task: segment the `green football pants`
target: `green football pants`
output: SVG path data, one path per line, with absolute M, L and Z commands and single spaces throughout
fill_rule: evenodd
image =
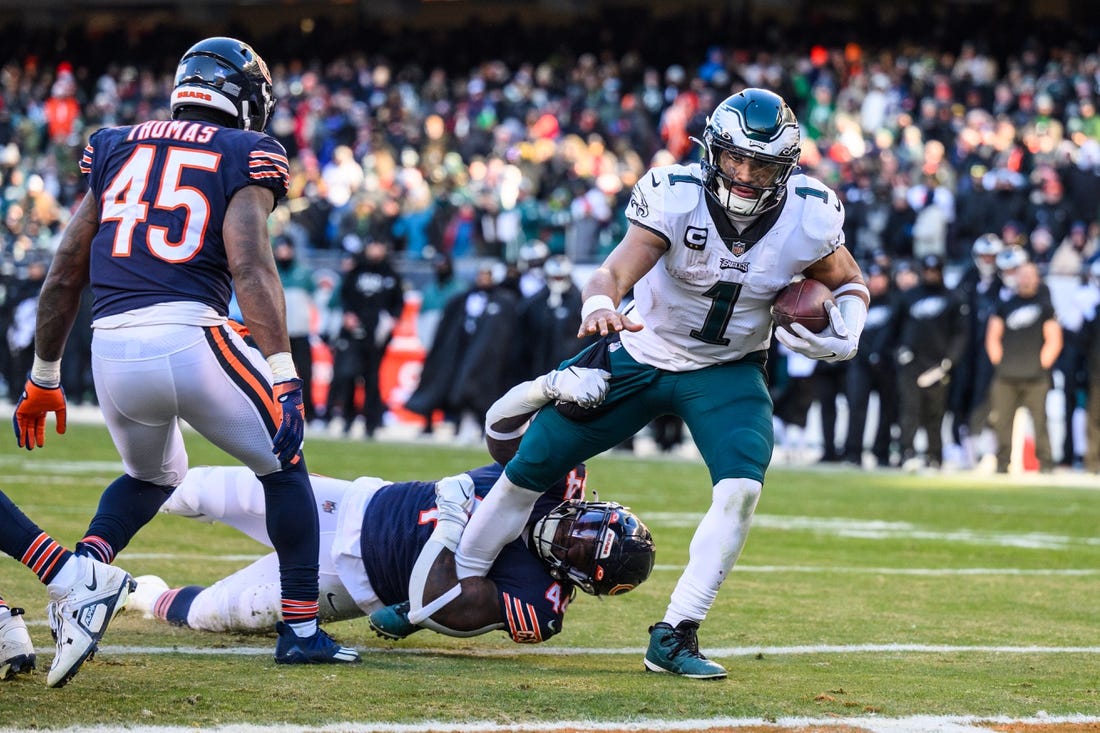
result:
M 677 415 L 684 420 L 708 468 L 713 484 L 725 478 L 747 478 L 762 482 L 773 451 L 772 401 L 767 387 L 764 352 L 756 352 L 740 360 L 685 372 L 672 372 L 641 364 L 617 344 L 609 354 L 611 377 L 609 394 L 589 419 L 577 420 L 567 418 L 551 405 L 542 409 L 536 416 L 523 439 L 518 452 L 505 468 L 509 479 L 518 486 L 543 491 L 579 463 L 619 444 L 661 415 Z M 562 368 L 583 358 L 585 352 L 562 364 Z

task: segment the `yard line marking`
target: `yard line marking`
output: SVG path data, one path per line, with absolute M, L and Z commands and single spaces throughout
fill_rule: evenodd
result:
M 787 516 L 756 514 L 753 518 L 753 527 L 785 531 L 807 531 L 848 538 L 878 540 L 911 539 L 1021 548 L 1062 550 L 1080 546 L 1100 546 L 1100 537 L 1075 537 L 1039 532 L 1016 533 L 969 529 L 945 530 L 929 530 L 905 521 L 868 520 L 834 517 Z M 695 527 L 702 517 L 699 513 L 653 512 L 645 514 L 645 522 L 652 527 Z
M 849 574 L 924 576 L 1039 576 L 1083 577 L 1100 575 L 1100 570 L 1096 569 L 996 568 L 905 568 L 869 567 L 800 566 L 743 565 L 735 565 L 733 571 L 738 572 L 761 573 L 797 573 L 820 574 L 826 573 Z M 665 571 L 683 571 L 684 565 L 659 564 L 654 566 L 654 570 Z
M 34 471 L 37 476 L 49 476 L 52 472 L 65 473 L 103 471 L 116 474 L 125 470 L 122 462 L 118 460 L 109 461 L 69 461 L 52 459 L 45 463 L 37 460 L 19 456 L 8 455 L 0 457 L 0 466 L 12 466 Z
M 910 568 L 831 566 L 734 565 L 734 572 L 763 573 L 794 573 L 817 574 L 825 573 L 918 576 L 1012 576 L 1087 577 L 1100 575 L 1100 569 L 1034 568 Z M 222 554 L 138 552 L 122 551 L 116 561 L 123 563 L 128 560 L 151 560 L 221 562 L 253 562 L 261 558 L 263 554 Z M 654 571 L 683 571 L 685 566 L 681 564 L 656 564 Z
M 734 572 L 764 573 L 795 573 L 818 574 L 824 573 L 919 576 L 1012 576 L 1087 577 L 1100 575 L 1100 569 L 1086 568 L 895 568 L 888 567 L 747 565 L 739 564 L 734 566 Z M 122 563 L 129 560 L 203 561 L 216 562 L 253 562 L 261 558 L 264 554 L 222 554 L 133 552 L 124 550 L 115 561 Z M 684 564 L 656 564 L 653 569 L 657 571 L 684 571 Z
M 260 554 L 225 554 L 211 555 L 199 553 L 164 553 L 142 552 L 124 552 L 116 558 L 116 562 L 124 563 L 128 560 L 188 560 L 226 562 L 253 562 L 264 556 Z
M 776 656 L 828 654 L 905 653 L 930 654 L 961 653 L 1033 654 L 1100 654 L 1100 646 L 1072 646 L 948 645 L 891 643 L 883 644 L 765 646 L 745 647 L 706 648 L 709 657 L 736 657 L 766 655 Z M 361 652 L 369 654 L 449 655 L 483 657 L 618 655 L 645 655 L 646 647 L 595 648 L 583 647 L 533 647 L 525 645 L 520 649 L 502 648 L 439 648 L 416 647 L 405 648 L 383 647 L 357 647 Z M 271 655 L 271 647 L 203 647 L 175 645 L 169 647 L 126 645 L 100 645 L 99 651 L 105 654 L 130 655 L 142 654 L 155 655 L 172 654 L 246 656 Z M 49 652 L 53 647 L 42 647 L 36 651 Z
M 1054 716 L 1041 713 L 1031 717 L 958 715 L 946 716 L 920 715 L 892 718 L 864 716 L 810 718 L 806 717 L 784 717 L 772 719 L 720 717 L 700 719 L 676 719 L 645 718 L 623 721 L 594 722 L 590 720 L 495 723 L 491 721 L 449 722 L 433 720 L 411 723 L 345 722 L 306 726 L 316 733 L 504 733 L 508 731 L 535 733 L 566 731 L 586 731 L 610 733 L 633 731 L 659 731 L 663 733 L 747 728 L 755 730 L 789 730 L 802 731 L 823 730 L 866 731 L 870 733 L 926 733 L 930 731 L 954 733 L 990 733 L 992 726 L 1040 726 L 1044 728 L 1063 725 L 1085 726 L 1100 723 L 1100 717 L 1077 714 Z M 303 729 L 302 725 L 283 725 L 231 723 L 203 729 L 215 732 L 250 733 L 297 733 Z M 68 733 L 132 733 L 133 727 L 97 725 L 66 727 Z M 154 733 L 193 733 L 195 728 L 184 726 L 156 726 L 143 724 L 140 729 Z M 8 733 L 37 733 L 37 729 L 18 728 L 0 728 Z

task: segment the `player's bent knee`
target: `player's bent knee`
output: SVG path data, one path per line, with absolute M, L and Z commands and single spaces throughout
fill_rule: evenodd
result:
M 713 503 L 721 509 L 725 514 L 736 515 L 743 520 L 750 518 L 755 509 L 762 492 L 762 484 L 756 480 L 741 478 L 720 480 L 714 487 L 713 494 Z
M 708 458 L 707 462 L 711 469 L 712 481 L 716 483 L 730 477 L 741 477 L 763 483 L 767 467 L 770 462 L 773 444 L 770 432 L 766 434 L 756 430 L 742 429 L 733 433 L 728 440 L 721 444 L 726 447 L 720 449 L 720 455 L 712 461 Z M 704 451 L 704 458 L 709 455 Z

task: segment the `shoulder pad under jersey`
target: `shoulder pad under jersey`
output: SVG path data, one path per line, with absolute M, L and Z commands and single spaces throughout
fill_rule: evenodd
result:
M 843 242 L 842 228 L 844 221 L 844 208 L 837 194 L 827 186 L 816 179 L 803 175 L 792 176 L 791 182 L 788 187 L 788 196 L 794 194 L 804 200 L 801 224 L 806 236 L 814 240 L 838 244 Z
M 703 193 L 701 177 L 697 166 L 669 165 L 652 168 L 635 185 L 627 215 L 630 220 L 651 221 L 657 218 L 669 218 L 692 211 L 698 206 L 700 197 Z

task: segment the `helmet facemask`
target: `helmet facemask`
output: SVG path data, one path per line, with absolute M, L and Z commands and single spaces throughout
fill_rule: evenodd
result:
M 584 592 L 593 595 L 614 595 L 624 593 L 634 588 L 648 577 L 654 564 L 654 545 L 648 529 L 627 508 L 612 502 L 592 502 L 568 501 L 559 505 L 536 523 L 532 531 L 532 543 L 535 550 L 550 567 L 550 574 L 557 579 L 574 583 Z
M 708 163 L 704 168 L 707 173 L 708 189 L 723 207 L 732 214 L 745 216 L 757 214 L 772 208 L 780 202 L 785 192 L 785 185 L 791 174 L 793 167 L 783 162 L 745 155 L 745 151 L 718 144 L 712 144 L 713 149 L 717 151 L 717 162 L 712 165 Z M 747 173 L 738 174 L 737 169 L 744 169 L 747 161 Z
M 701 162 L 706 189 L 730 215 L 749 216 L 759 214 L 781 204 L 786 192 L 786 185 L 800 158 L 800 133 L 794 114 L 778 95 L 761 89 L 748 89 L 723 101 L 708 118 L 701 142 L 706 155 Z

